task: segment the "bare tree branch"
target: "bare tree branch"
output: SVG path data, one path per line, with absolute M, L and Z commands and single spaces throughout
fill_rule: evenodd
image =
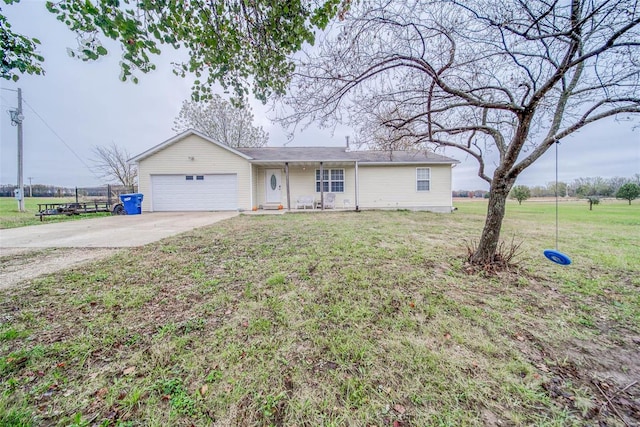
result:
M 92 161 L 101 175 L 101 177 L 120 184 L 126 187 L 132 187 L 136 185 L 137 175 L 137 167 L 127 161 L 131 157 L 127 150 L 118 146 L 114 142 L 109 146 L 97 146 L 92 149 L 95 157 Z
M 181 132 L 190 129 L 195 129 L 203 133 L 219 143 L 232 147 L 262 147 L 268 143 L 268 134 L 260 127 L 256 127 L 253 123 L 254 117 L 249 106 L 235 107 L 229 102 L 225 100 L 218 95 L 214 95 L 210 101 L 204 102 L 184 101 L 178 117 L 174 121 L 173 131 Z

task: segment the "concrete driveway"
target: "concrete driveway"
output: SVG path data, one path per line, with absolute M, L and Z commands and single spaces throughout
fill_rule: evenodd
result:
M 237 212 L 165 212 L 161 213 L 144 213 L 140 215 L 130 215 L 103 217 L 72 221 L 0 230 L 0 249 L 21 248 L 107 248 L 139 246 L 159 240 L 163 238 L 208 225 L 236 216 Z
M 144 213 L 140 215 L 103 217 L 9 229 L 0 231 L 0 290 L 7 289 L 42 275 L 70 268 L 75 268 L 87 262 L 105 258 L 126 247 L 141 246 L 174 235 L 236 216 L 237 212 L 193 212 L 188 213 Z

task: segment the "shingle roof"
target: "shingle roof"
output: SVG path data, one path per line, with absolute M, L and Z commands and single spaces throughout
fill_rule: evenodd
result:
M 432 152 L 415 150 L 411 151 L 375 151 L 371 150 L 353 151 L 345 151 L 345 147 L 273 147 L 251 148 L 232 148 L 217 142 L 196 130 L 190 129 L 169 139 L 128 160 L 138 162 L 179 141 L 191 135 L 196 135 L 213 144 L 230 151 L 252 162 L 352 162 L 357 161 L 364 164 L 398 163 L 433 164 L 433 163 L 450 164 L 460 163 L 458 161 Z
M 342 147 L 264 147 L 260 148 L 237 148 L 236 150 L 250 157 L 255 161 L 276 162 L 302 162 L 357 161 L 363 163 L 444 163 L 448 164 L 459 163 L 458 161 L 435 153 L 424 151 L 374 151 L 370 150 L 356 151 L 347 151 Z

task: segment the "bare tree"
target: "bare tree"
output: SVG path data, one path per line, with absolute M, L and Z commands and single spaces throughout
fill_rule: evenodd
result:
M 180 112 L 174 123 L 173 130 L 179 132 L 192 128 L 205 134 L 217 142 L 232 147 L 262 147 L 268 143 L 268 134 L 262 128 L 253 125 L 254 117 L 248 104 L 237 108 L 226 100 L 216 94 L 211 100 L 206 102 L 184 101 Z
M 95 157 L 92 161 L 100 173 L 101 177 L 121 184 L 126 187 L 132 187 L 136 184 L 137 174 L 137 169 L 135 165 L 129 163 L 128 160 L 131 157 L 127 150 L 117 146 L 114 142 L 109 146 L 97 146 L 92 149 Z
M 599 177 L 594 177 L 578 178 L 574 180 L 572 185 L 577 195 L 583 197 L 590 196 L 609 197 L 613 195 L 614 193 L 611 186 L 611 181 L 598 176 Z
M 610 195 L 615 195 L 622 186 L 627 183 L 631 181 L 630 178 L 616 176 L 608 179 L 608 183 L 610 190 Z
M 625 117 L 640 113 L 640 3 L 636 0 L 508 0 L 432 1 L 372 0 L 356 4 L 315 51 L 300 58 L 288 96 L 284 98 L 285 111 L 295 111 L 281 116 L 283 122 L 288 125 L 316 121 L 322 124 L 349 123 L 358 128 L 359 139 L 365 141 L 385 130 L 389 142 L 410 140 L 414 144 L 438 149 L 453 147 L 476 159 L 479 165 L 478 175 L 490 185 L 487 217 L 480 241 L 471 258 L 472 263 L 485 264 L 499 261 L 497 251 L 507 196 L 520 173 L 536 161 L 555 143 L 592 123 L 624 113 Z

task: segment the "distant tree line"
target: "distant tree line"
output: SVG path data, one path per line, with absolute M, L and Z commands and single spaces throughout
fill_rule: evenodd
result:
M 456 190 L 452 191 L 452 197 L 469 198 L 484 198 L 488 195 L 488 191 L 486 190 Z
M 630 178 L 616 177 L 608 179 L 605 179 L 601 177 L 579 178 L 575 180 L 570 187 L 570 191 L 573 190 L 573 196 L 582 197 L 594 196 L 601 197 L 615 197 L 621 187 L 628 183 L 640 185 L 640 174 L 636 174 Z
M 590 204 L 590 208 L 594 204 L 598 204 L 600 198 L 610 198 L 614 197 L 630 201 L 640 197 L 640 174 L 635 174 L 632 178 L 616 177 L 607 179 L 600 177 L 577 178 L 572 183 L 560 182 L 557 183 L 557 194 L 561 197 L 577 197 L 587 199 Z M 556 194 L 556 186 L 555 182 L 550 182 L 545 186 L 533 186 L 529 187 L 522 185 L 515 186 L 510 193 L 511 198 L 518 200 L 519 203 L 533 197 L 554 197 Z
M 63 187 L 50 185 L 37 184 L 33 184 L 31 188 L 27 185 L 24 186 L 24 192 L 26 197 L 75 197 L 76 193 L 76 188 Z M 113 195 L 135 192 L 136 187 L 127 187 L 120 185 L 114 185 L 108 186 L 103 186 L 77 188 L 79 197 L 107 197 L 108 188 L 110 188 Z M 0 197 L 14 197 L 14 190 L 18 188 L 16 184 L 0 184 Z
M 67 188 L 50 185 L 34 184 L 31 188 L 31 193 L 28 185 L 24 185 L 25 196 L 33 195 L 33 197 L 58 197 L 75 196 L 75 188 Z M 5 197 L 14 197 L 14 190 L 18 188 L 17 185 L 7 184 L 9 185 L 0 185 L 0 196 Z

